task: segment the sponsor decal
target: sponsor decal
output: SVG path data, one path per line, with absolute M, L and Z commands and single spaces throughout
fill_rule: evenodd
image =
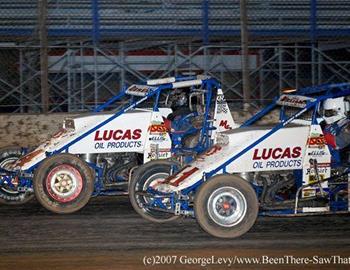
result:
M 225 94 L 218 94 L 217 96 L 217 100 L 218 104 L 222 104 L 222 103 L 226 102 L 224 95 Z
M 148 159 L 153 160 L 159 159 L 163 159 L 170 158 L 171 157 L 171 153 L 169 152 L 160 152 L 162 151 L 158 152 L 158 155 L 156 152 L 152 152 L 148 153 Z
M 140 96 L 145 96 L 149 92 L 156 89 L 157 88 L 153 87 L 142 85 L 133 85 L 129 87 L 126 92 L 128 94 Z
M 142 129 L 133 129 L 135 130 L 129 129 L 125 130 L 119 129 L 114 130 L 96 130 L 94 138 L 95 143 L 94 148 L 101 150 L 107 149 L 128 148 L 139 148 L 142 146 L 142 142 L 140 140 L 142 133 Z
M 304 197 L 311 197 L 316 196 L 316 189 L 312 188 L 305 188 L 304 190 L 303 188 L 302 195 Z
M 279 147 L 277 148 L 272 148 L 266 149 L 268 148 L 259 149 L 255 149 L 254 152 L 253 156 L 253 160 L 263 160 L 272 159 L 297 158 L 301 156 L 301 147 L 298 146 L 293 148 L 289 147 L 288 147 L 284 149 Z
M 313 137 L 308 138 L 308 140 L 307 145 L 312 148 L 316 147 L 317 148 L 321 148 L 325 147 L 326 143 L 325 137 L 323 135 L 319 135 L 321 136 Z
M 319 174 L 327 174 L 330 168 L 330 164 L 328 163 L 321 163 L 317 164 L 317 169 Z M 306 171 L 305 175 L 311 175 L 315 174 L 315 172 L 314 168 L 307 168 Z
M 224 127 L 226 129 L 232 129 L 230 125 L 229 125 L 227 120 L 221 120 L 219 124 L 220 127 Z
M 302 194 L 302 196 L 303 198 L 308 197 L 313 197 L 317 195 L 320 191 L 320 188 L 318 187 L 310 187 L 303 189 Z M 314 213 L 315 212 L 319 212 L 321 210 L 317 210 L 315 209 L 320 209 L 319 207 L 311 207 L 308 209 L 312 209 Z M 329 191 L 328 187 L 323 187 L 323 190 L 327 192 L 328 191 Z M 324 209 L 324 208 L 321 207 L 321 209 Z M 304 209 L 303 211 L 305 211 Z M 324 211 L 326 210 L 322 210 Z
M 167 148 L 162 148 L 158 149 L 157 145 L 151 145 L 151 150 L 148 154 L 148 159 L 154 160 L 157 159 L 163 159 L 170 158 L 171 156 L 171 149 Z
M 302 96 L 292 95 L 282 95 L 279 99 L 277 103 L 280 105 L 291 106 L 291 107 L 304 108 L 307 104 L 308 101 L 313 102 L 315 99 Z
M 308 178 L 308 184 L 318 183 L 316 182 L 318 182 L 316 178 L 316 175 L 309 175 Z M 323 179 L 325 179 L 325 175 L 323 174 L 319 174 L 319 178 L 321 182 Z
M 162 142 L 166 140 L 166 136 L 158 135 L 150 137 L 149 136 L 149 141 L 156 142 Z
M 229 111 L 228 108 L 225 98 L 223 94 L 218 94 L 217 97 L 217 114 L 223 113 L 227 113 Z
M 321 150 L 310 150 L 312 151 L 308 153 L 308 156 L 317 157 L 325 156 L 327 153 L 325 150 L 319 149 Z
M 253 169 L 266 169 L 271 168 L 269 169 L 276 168 L 300 168 L 302 164 L 301 161 L 301 159 L 294 159 L 292 160 L 274 160 L 265 162 L 259 161 L 254 162 L 253 165 Z
M 142 142 L 140 141 L 120 141 L 114 142 L 114 141 L 112 142 L 96 142 L 94 146 L 96 150 L 97 149 L 102 149 L 100 150 L 108 149 L 127 148 L 139 148 L 142 146 Z
M 115 140 L 113 141 L 124 140 L 136 140 L 140 139 L 142 133 L 142 129 L 136 129 L 132 130 L 130 129 L 124 130 L 119 129 L 115 130 L 102 130 L 104 131 L 96 130 L 94 140 L 97 141 L 108 141 Z
M 161 124 L 153 124 L 149 126 L 148 130 L 150 133 L 151 134 L 163 134 L 168 132 L 168 130 L 164 124 L 163 123 Z
M 254 149 L 253 156 L 252 161 L 253 159 L 253 169 L 284 168 L 299 168 L 302 164 L 301 160 L 302 148 L 298 146 L 294 147 L 290 147 L 284 148 L 279 147 L 275 148 L 270 148 Z

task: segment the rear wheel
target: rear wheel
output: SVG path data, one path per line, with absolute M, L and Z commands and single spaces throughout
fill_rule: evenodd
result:
M 18 188 L 18 179 L 11 179 L 11 183 L 3 183 L 0 187 L 0 203 L 5 204 L 12 205 L 16 205 L 23 204 L 33 199 L 34 195 L 32 191 L 23 192 L 19 192 L 17 188 Z M 11 165 L 21 157 L 24 155 L 23 148 L 14 146 L 12 147 L 6 147 L 0 149 L 0 167 L 7 170 L 11 170 Z
M 53 212 L 63 214 L 76 212 L 86 205 L 91 197 L 94 187 L 94 175 L 92 169 L 88 166 L 86 162 L 71 154 L 58 154 L 44 160 L 37 170 L 34 179 L 33 184 L 36 197 L 41 204 L 47 209 Z
M 202 228 L 211 235 L 222 238 L 235 238 L 240 236 L 247 232 L 254 224 L 257 218 L 258 212 L 258 201 L 254 190 L 248 182 L 237 176 L 231 175 L 220 175 L 212 178 L 202 185 L 196 195 L 194 204 L 194 208 L 197 221 Z
M 150 187 L 162 181 L 170 175 L 173 167 L 178 167 L 179 165 L 174 162 L 162 160 L 154 160 L 156 161 L 151 161 L 139 167 L 132 178 L 129 184 L 129 197 L 132 205 L 136 212 L 144 218 L 153 222 L 162 223 L 172 221 L 180 217 L 170 213 L 169 213 L 155 209 L 151 209 L 150 205 L 155 198 L 150 197 L 140 193 L 145 191 Z M 166 205 L 170 203 L 170 199 L 164 198 L 161 202 Z

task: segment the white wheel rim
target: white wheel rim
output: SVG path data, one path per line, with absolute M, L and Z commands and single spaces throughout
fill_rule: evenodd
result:
M 246 214 L 247 210 L 247 203 L 246 199 L 242 193 L 237 189 L 229 186 L 225 186 L 215 190 L 210 196 L 207 203 L 207 207 L 210 218 L 217 224 L 224 227 L 232 227 L 236 225 L 242 221 Z
M 72 201 L 78 197 L 82 190 L 83 186 L 83 181 L 82 177 L 80 173 L 77 169 L 72 166 L 68 164 L 62 164 L 52 169 L 49 173 L 46 179 L 46 187 L 47 191 L 52 198 L 61 203 L 66 203 Z
M 143 191 L 146 191 L 148 187 L 152 187 L 163 181 L 168 177 L 169 177 L 169 173 L 168 173 L 160 172 L 162 173 L 157 173 L 152 175 L 146 179 L 142 188 Z M 143 199 L 145 203 L 149 204 L 152 200 L 150 197 L 146 196 L 142 198 Z M 168 198 L 164 198 L 162 201 L 163 204 L 165 204 L 169 203 L 170 199 Z M 139 202 L 140 207 L 143 208 L 143 203 L 141 203 Z
M 77 179 L 74 174 L 66 170 L 62 170 L 55 173 L 52 177 L 50 181 L 51 187 L 53 192 L 62 198 L 66 198 L 71 196 L 75 191 L 78 185 L 78 183 Z
M 143 186 L 143 189 L 144 191 L 147 190 L 148 187 L 152 187 L 152 188 L 159 183 L 160 183 L 165 180 L 168 176 L 169 178 L 169 173 L 165 173 L 164 172 L 160 173 L 157 173 L 150 176 L 145 182 Z

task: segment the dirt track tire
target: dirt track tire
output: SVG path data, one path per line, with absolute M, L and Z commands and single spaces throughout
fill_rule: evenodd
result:
M 95 178 L 92 170 L 87 163 L 74 155 L 65 153 L 63 154 L 58 154 L 45 159 L 38 168 L 34 176 L 33 185 L 37 200 L 47 209 L 55 213 L 64 214 L 72 213 L 78 211 L 86 205 L 91 197 L 94 187 L 94 182 Z
M 136 194 L 139 191 L 144 191 L 148 188 L 150 183 L 157 180 L 158 178 L 163 179 L 169 176 L 171 170 L 171 166 L 176 163 L 170 161 L 162 160 L 155 160 L 144 164 L 138 168 L 130 181 L 129 186 L 129 198 L 132 205 L 135 211 L 145 219 L 157 223 L 163 223 L 173 221 L 180 217 L 176 216 L 171 213 L 162 212 L 144 207 L 143 208 L 143 204 L 147 203 L 147 198 L 143 196 Z
M 254 190 L 250 184 L 238 176 L 232 175 L 218 175 L 209 180 L 202 185 L 196 194 L 194 202 L 194 210 L 197 221 L 202 229 L 213 236 L 221 238 L 236 238 L 246 233 L 254 224 L 257 218 L 258 212 L 258 200 Z
M 0 187 L 0 203 L 2 204 L 13 205 L 19 205 L 24 204 L 33 199 L 34 197 L 34 193 L 32 192 L 18 192 L 15 190 L 10 189 L 6 187 Z M 14 146 L 10 146 L 8 147 L 0 148 L 0 167 L 6 169 L 6 166 L 13 162 L 17 160 L 22 156 L 24 155 L 23 150 L 21 147 Z

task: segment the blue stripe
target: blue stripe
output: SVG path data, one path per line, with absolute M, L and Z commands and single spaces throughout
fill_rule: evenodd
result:
M 221 170 L 226 170 L 226 166 L 227 166 L 249 151 L 256 146 L 276 132 L 287 125 L 288 124 L 303 113 L 318 104 L 319 100 L 317 98 L 316 100 L 307 104 L 306 107 L 301 110 L 284 121 L 277 125 L 267 133 L 258 139 L 238 153 L 213 170 L 205 174 L 206 177 L 211 177 L 215 174 Z M 197 188 L 199 184 L 198 182 L 202 181 L 202 179 L 199 179 L 195 184 L 187 188 L 182 191 L 183 194 L 187 194 Z M 275 105 L 276 101 L 272 103 Z
M 113 37 L 138 36 L 142 35 L 147 36 L 192 36 L 202 38 L 203 36 L 203 31 L 201 28 L 183 29 L 120 29 L 116 28 L 112 29 L 104 29 L 100 27 L 98 37 Z M 298 29 L 250 29 L 249 33 L 251 36 L 262 37 L 266 36 L 275 37 L 296 37 L 301 36 L 310 38 L 310 30 L 306 28 L 304 29 Z M 65 37 L 66 36 L 76 36 L 93 37 L 91 27 L 87 28 L 66 28 L 62 29 L 58 28 L 51 28 L 47 31 L 49 36 Z M 322 29 L 318 28 L 314 34 L 318 37 L 335 37 L 350 36 L 350 28 L 338 28 Z M 0 31 L 0 36 L 16 36 L 20 37 L 33 35 L 34 31 L 33 29 L 19 28 L 14 29 L 2 28 Z M 210 36 L 217 36 L 236 37 L 240 36 L 240 29 L 226 29 L 212 30 L 209 28 L 207 35 Z

